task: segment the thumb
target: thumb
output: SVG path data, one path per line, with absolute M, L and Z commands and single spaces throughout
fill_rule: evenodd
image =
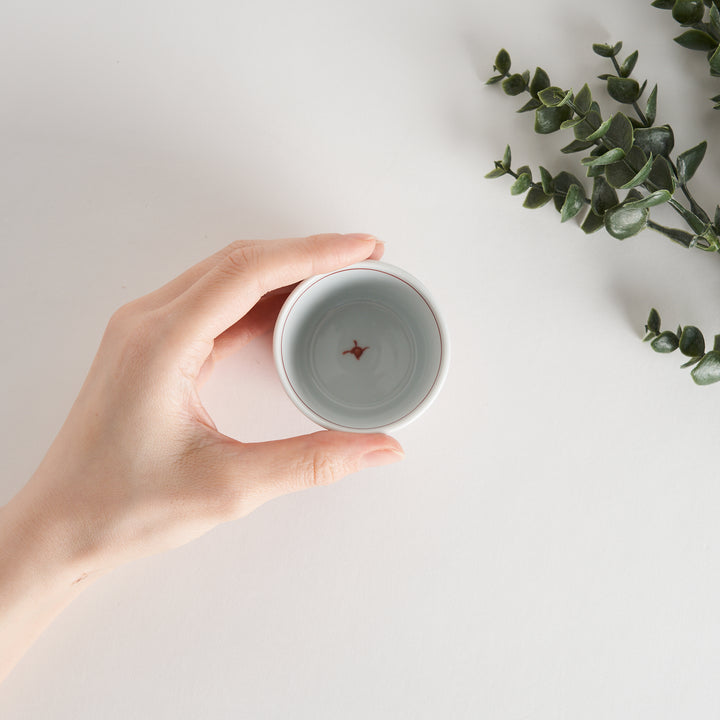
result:
M 404 455 L 401 445 L 393 438 L 383 434 L 362 434 L 333 431 L 321 431 L 307 435 L 281 440 L 258 443 L 246 443 L 242 445 L 242 472 L 245 482 L 252 486 L 250 494 L 258 505 L 273 498 L 295 491 L 332 483 L 360 469 L 393 463 L 402 459 Z

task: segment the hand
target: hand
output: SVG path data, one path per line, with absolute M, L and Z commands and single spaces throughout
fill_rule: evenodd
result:
M 0 613 L 22 601 L 22 588 L 49 577 L 58 601 L 43 610 L 15 644 L 29 644 L 28 638 L 67 601 L 62 590 L 133 559 L 181 545 L 201 535 L 219 523 L 246 515 L 264 502 L 290 492 L 332 482 L 359 469 L 402 459 L 402 450 L 395 440 L 382 434 L 355 434 L 325 431 L 285 440 L 246 444 L 220 434 L 198 398 L 198 386 L 217 360 L 271 327 L 291 285 L 311 275 L 328 272 L 382 253 L 382 247 L 369 235 L 320 235 L 300 239 L 236 242 L 155 291 L 120 308 L 111 318 L 86 380 L 63 427 L 31 480 L 0 514 L 0 587 Z M 20 580 L 3 596 L 3 578 L 9 575 Z M 27 554 L 35 573 L 16 567 Z M 18 633 L 17 622 L 10 635 Z

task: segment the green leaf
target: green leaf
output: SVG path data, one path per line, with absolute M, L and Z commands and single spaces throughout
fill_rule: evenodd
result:
M 581 228 L 587 235 L 595 232 L 604 226 L 603 216 L 599 216 L 592 212 L 589 212 L 582 223 Z
M 582 208 L 585 200 L 583 190 L 579 185 L 572 184 L 569 189 L 561 209 L 561 222 L 565 222 L 575 216 Z
M 658 88 L 657 84 L 656 84 L 650 94 L 647 101 L 645 112 L 645 114 L 648 124 L 651 125 L 655 122 L 657 109 L 657 94 Z
M 718 47 L 709 59 L 709 63 L 712 74 L 720 74 L 720 45 Z
M 624 114 L 619 112 L 614 115 L 608 130 L 605 136 L 605 142 L 615 147 L 623 148 L 625 154 L 629 153 L 632 147 L 634 138 L 634 133 L 632 125 L 628 117 Z
M 485 178 L 492 179 L 500 177 L 506 174 L 506 170 L 501 167 L 497 167 L 485 175 Z
M 593 44 L 592 48 L 595 53 L 603 57 L 608 57 L 606 58 L 614 57 L 620 50 L 622 46 L 621 42 L 613 46 L 605 44 Z
M 504 76 L 500 75 L 495 75 L 497 76 L 493 76 L 486 81 L 486 84 L 489 85 L 495 84 L 499 82 L 504 79 Z
M 547 169 L 541 166 L 539 168 L 541 184 L 543 189 L 543 192 L 549 195 L 552 195 L 554 191 L 554 185 L 553 181 L 552 176 Z
M 673 228 L 663 228 L 663 235 L 686 248 L 692 247 L 696 241 L 696 236 L 685 231 Z
M 594 147 L 594 143 L 583 141 L 575 140 L 570 143 L 562 148 L 561 152 L 568 154 L 583 151 L 589 148 Z
M 668 190 L 671 194 L 675 192 L 675 176 L 668 161 L 664 156 L 659 156 L 654 158 L 652 169 L 648 177 L 648 181 L 659 188 Z
M 565 121 L 561 124 L 561 129 L 569 129 L 573 128 L 585 120 L 582 116 L 576 116 Z
M 555 86 L 551 86 L 542 90 L 538 94 L 538 98 L 546 107 L 560 107 L 566 104 L 572 96 L 572 90 L 565 91 L 560 88 Z
M 567 196 L 572 185 L 575 185 L 582 189 L 583 187 L 581 181 L 571 173 L 563 171 L 558 174 L 554 179 L 553 184 L 554 188 L 554 203 L 558 212 L 561 212 Z M 583 191 L 583 197 L 585 197 L 584 189 Z
M 638 51 L 636 50 L 630 55 L 629 55 L 621 66 L 619 73 L 621 77 L 625 78 L 629 76 L 632 72 L 636 64 L 638 57 Z
M 679 344 L 679 340 L 676 334 L 671 331 L 664 331 L 657 336 L 651 343 L 652 349 L 659 353 L 670 353 L 676 350 Z
M 714 350 L 707 353 L 697 365 L 691 370 L 691 375 L 696 384 L 701 385 L 708 385 L 720 381 L 720 352 Z
M 547 194 L 537 187 L 531 187 L 523 204 L 524 207 L 531 209 L 536 209 L 541 207 L 548 203 L 552 199 L 552 195 Z
M 510 69 L 511 65 L 511 59 L 509 53 L 503 47 L 498 53 L 496 57 L 494 67 L 497 71 L 503 75 L 507 75 Z
M 639 98 L 641 93 L 639 85 L 637 81 L 631 78 L 623 78 L 615 76 L 610 76 L 607 81 L 607 92 L 612 98 L 621 103 L 627 104 L 631 104 Z
M 601 216 L 608 210 L 618 205 L 618 197 L 616 192 L 607 182 L 604 177 L 601 176 L 594 179 L 593 189 L 591 199 L 591 204 L 592 212 L 597 215 Z
M 605 228 L 611 236 L 621 240 L 628 238 L 638 233 L 646 227 L 649 211 L 646 209 L 640 209 L 626 208 L 621 205 L 605 212 L 604 219 Z
M 531 97 L 521 108 L 516 111 L 519 113 L 527 112 L 530 111 L 538 109 L 536 108 L 542 107 L 542 103 L 535 98 Z
M 512 195 L 518 195 L 524 193 L 531 186 L 532 182 L 531 175 L 524 173 L 520 174 L 511 187 L 510 191 Z
M 679 348 L 682 354 L 688 357 L 695 357 L 702 356 L 705 351 L 705 341 L 702 333 L 696 326 L 685 326 L 682 331 L 679 342 Z
M 648 208 L 662 204 L 668 201 L 673 196 L 666 190 L 662 189 L 654 192 L 638 200 L 623 203 L 623 206 L 627 208 Z
M 597 140 L 601 138 L 606 135 L 609 129 L 613 119 L 612 117 L 605 120 L 594 132 L 587 136 L 586 141 L 592 144 Z
M 650 156 L 645 164 L 636 174 L 636 175 L 624 184 L 619 187 L 619 189 L 629 189 L 638 186 L 645 182 L 651 171 L 654 157 Z
M 562 122 L 569 119 L 572 115 L 572 111 L 567 105 L 560 107 L 542 107 L 537 109 L 535 113 L 535 132 L 542 134 L 547 134 L 555 132 L 560 129 Z
M 714 217 L 714 223 L 713 223 L 716 229 L 716 230 L 720 231 L 720 205 L 717 205 Z
M 647 162 L 647 157 L 641 149 L 634 145 L 624 159 L 618 162 L 608 166 L 605 173 L 608 181 L 614 188 L 622 188 L 628 183 L 632 181 Z
M 501 163 L 502 168 L 509 171 L 511 164 L 511 160 L 512 158 L 510 145 L 507 145 Z
M 504 79 L 502 83 L 502 88 L 507 95 L 514 96 L 518 95 L 525 91 L 527 84 L 525 78 L 520 74 L 516 73 Z
M 692 178 L 703 159 L 707 148 L 707 141 L 702 142 L 678 156 L 677 162 L 678 174 L 678 180 L 681 184 L 685 184 Z
M 672 11 L 673 18 L 679 23 L 683 25 L 692 25 L 703 20 L 705 8 L 702 0 L 676 0 L 673 6 Z
M 720 35 L 720 11 L 717 5 L 713 4 L 710 8 L 709 16 L 711 28 L 714 30 L 716 35 Z
M 586 82 L 576 96 L 574 102 L 578 112 L 584 115 L 589 112 L 592 101 L 591 92 Z
M 621 148 L 615 147 L 601 155 L 582 159 L 582 165 L 591 166 L 595 167 L 600 166 L 605 166 L 616 162 L 625 157 L 625 151 Z
M 698 363 L 702 358 L 700 357 L 694 357 L 689 360 L 681 365 L 680 368 L 683 369 L 691 366 Z
M 643 128 L 635 130 L 635 142 L 646 154 L 655 156 L 660 155 L 668 157 L 674 146 L 674 135 L 670 125 L 657 126 L 659 127 Z
M 577 140 L 586 140 L 588 137 L 599 129 L 603 123 L 601 115 L 596 110 L 591 109 L 585 117 L 582 123 L 574 127 L 574 134 Z
M 649 315 L 647 323 L 645 327 L 646 332 L 651 332 L 655 334 L 659 334 L 661 326 L 661 320 L 660 316 L 658 312 L 655 308 L 652 308 Z
M 516 173 L 518 176 L 524 174 L 526 174 L 530 176 L 532 182 L 532 171 L 530 167 L 526 165 L 524 165 L 518 168 L 517 167 Z
M 713 350 L 715 351 L 719 351 L 720 353 L 720 335 L 715 335 L 714 339 L 714 343 Z
M 688 49 L 709 52 L 713 51 L 717 48 L 718 43 L 712 36 L 705 32 L 698 29 L 693 28 L 685 31 L 679 36 L 674 38 L 675 42 Z
M 675 0 L 655 0 L 650 4 L 654 7 L 661 9 L 672 9 L 675 2 Z
M 551 83 L 548 74 L 544 69 L 537 67 L 529 87 L 531 93 L 534 98 L 537 98 L 539 92 L 544 89 L 550 87 Z

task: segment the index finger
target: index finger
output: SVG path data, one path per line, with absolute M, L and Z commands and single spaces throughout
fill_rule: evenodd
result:
M 236 249 L 167 306 L 171 318 L 173 335 L 186 342 L 204 341 L 210 342 L 240 319 L 269 291 L 298 282 L 313 275 L 332 271 L 368 258 L 374 251 L 377 241 L 374 236 L 366 234 L 324 234 L 306 237 L 270 241 Z

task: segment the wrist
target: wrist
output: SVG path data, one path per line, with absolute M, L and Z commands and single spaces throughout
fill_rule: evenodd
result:
M 0 579 L 9 573 L 21 585 L 37 585 L 45 591 L 83 585 L 97 573 L 91 552 L 84 551 L 80 536 L 71 519 L 63 515 L 48 497 L 40 496 L 29 482 L 6 506 L 0 508 Z

